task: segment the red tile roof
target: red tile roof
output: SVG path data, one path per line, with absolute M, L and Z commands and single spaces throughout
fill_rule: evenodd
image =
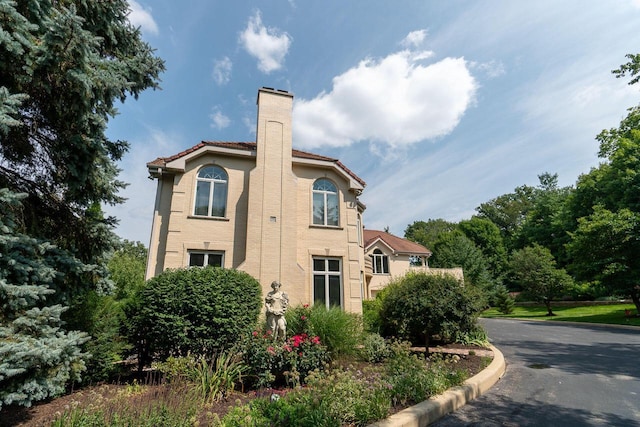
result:
M 364 232 L 365 249 L 366 249 L 378 240 L 381 240 L 395 252 L 414 255 L 424 255 L 429 256 L 433 253 L 429 249 L 419 244 L 383 231 L 365 229 Z
M 160 157 L 148 163 L 147 166 L 154 166 L 161 167 L 166 166 L 166 164 L 207 146 L 247 151 L 256 151 L 256 142 L 232 142 L 210 141 L 202 141 L 202 142 L 188 149 L 169 157 Z M 366 185 L 365 181 L 360 178 L 337 159 L 311 153 L 295 149 L 292 149 L 292 156 L 297 158 L 324 161 L 333 163 L 362 185 Z

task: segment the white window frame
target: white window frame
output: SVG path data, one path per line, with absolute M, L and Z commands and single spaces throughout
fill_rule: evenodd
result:
M 224 268 L 225 255 L 224 251 L 215 251 L 193 250 L 189 250 L 187 256 L 187 265 L 190 267 L 202 267 L 209 266 L 209 256 L 211 255 L 220 256 L 221 260 L 219 268 L 220 267 Z M 203 265 L 191 265 L 191 259 L 192 255 L 204 255 Z
M 312 259 L 312 296 L 315 305 L 317 300 L 324 300 L 325 306 L 328 310 L 331 306 L 330 283 L 330 278 L 334 277 L 338 277 L 339 281 L 339 307 L 343 308 L 344 303 L 343 298 L 344 288 L 342 270 L 342 259 L 337 257 L 326 257 L 314 256 Z M 324 295 L 322 299 L 316 299 L 316 278 L 318 278 L 322 276 L 324 283 Z M 338 271 L 329 271 L 329 261 L 338 261 Z M 324 266 L 324 270 L 316 270 L 316 261 L 323 261 Z
M 313 226 L 336 227 L 340 227 L 340 196 L 338 186 L 331 180 L 327 178 L 320 178 L 315 180 L 312 186 L 312 207 L 311 218 Z M 336 224 L 329 224 L 328 205 L 329 207 L 328 199 L 333 196 L 335 197 L 337 213 Z M 315 214 L 316 208 L 316 195 L 322 196 L 322 210 L 323 208 L 322 217 L 323 215 L 322 222 L 316 222 L 316 218 Z M 327 189 L 317 189 L 314 187 L 322 181 L 325 181 L 330 184 L 336 191 L 332 191 Z
M 373 267 L 373 274 L 377 274 L 386 275 L 390 274 L 389 269 L 389 256 L 385 254 L 379 249 L 375 249 L 372 255 L 371 255 Z
M 229 186 L 228 179 L 228 174 L 225 169 L 217 165 L 205 165 L 198 172 L 196 179 L 193 213 L 194 216 L 202 217 L 221 218 L 225 218 L 227 213 L 228 191 Z M 207 203 L 207 211 L 206 215 L 200 214 L 196 212 L 198 205 L 198 184 L 201 182 L 205 182 L 209 183 L 209 191 Z M 217 187 L 219 192 L 224 185 L 225 196 L 224 203 L 224 211 L 223 216 L 213 215 L 213 211 L 214 191 Z M 200 177 L 201 172 L 206 168 L 213 168 L 219 171 L 224 178 L 216 177 Z

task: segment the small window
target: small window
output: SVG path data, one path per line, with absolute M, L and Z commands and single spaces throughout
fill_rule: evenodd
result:
M 314 304 L 324 305 L 327 308 L 334 306 L 342 307 L 342 288 L 341 263 L 340 259 L 332 258 L 313 258 L 313 292 Z
M 198 216 L 217 217 L 225 217 L 226 213 L 228 178 L 227 173 L 221 168 L 217 166 L 206 166 L 199 171 L 197 179 L 194 215 Z
M 389 263 L 388 256 L 383 253 L 380 249 L 375 249 L 372 256 L 373 264 L 373 274 L 389 274 Z
M 189 266 L 197 266 L 202 267 L 206 266 L 219 267 L 224 267 L 224 252 L 193 251 L 189 251 Z
M 313 186 L 313 225 L 330 226 L 339 226 L 339 212 L 338 193 L 336 185 L 329 180 L 324 178 L 316 180 Z

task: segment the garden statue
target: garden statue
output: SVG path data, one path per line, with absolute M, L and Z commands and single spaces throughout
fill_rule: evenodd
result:
M 267 325 L 268 329 L 272 332 L 274 340 L 279 339 L 286 340 L 286 324 L 285 313 L 288 307 L 288 297 L 286 293 L 280 291 L 281 284 L 275 280 L 271 285 L 273 290 L 268 293 L 265 299 Z

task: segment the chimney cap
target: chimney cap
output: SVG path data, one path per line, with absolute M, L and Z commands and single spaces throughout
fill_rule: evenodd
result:
M 280 89 L 275 89 L 270 87 L 262 86 L 258 91 L 258 99 L 259 97 L 260 92 L 266 92 L 274 94 L 288 96 L 292 98 L 293 98 L 294 94 L 286 90 Z

